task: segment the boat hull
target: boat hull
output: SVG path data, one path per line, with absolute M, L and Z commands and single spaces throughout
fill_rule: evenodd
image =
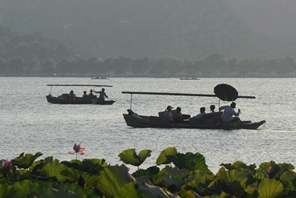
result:
M 167 119 L 155 116 L 146 116 L 140 115 L 142 119 L 137 118 L 127 114 L 123 114 L 125 121 L 127 125 L 136 128 L 182 128 L 203 129 L 222 129 L 226 130 L 239 129 L 249 129 L 253 130 L 257 129 L 266 122 L 264 120 L 259 122 L 243 121 L 239 123 L 234 122 L 224 123 L 202 123 L 186 121 L 178 122 L 171 122 Z
M 56 104 L 89 104 L 106 105 L 111 105 L 116 101 L 110 100 L 100 100 L 97 98 L 86 98 L 78 97 L 74 100 L 70 100 L 61 98 L 55 97 L 48 95 L 47 94 L 46 98 L 49 103 Z

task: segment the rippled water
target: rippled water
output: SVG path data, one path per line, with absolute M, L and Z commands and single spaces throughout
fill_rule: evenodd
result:
M 74 143 L 81 143 L 86 148 L 85 155 L 79 158 L 104 158 L 111 164 L 121 164 L 118 155 L 121 151 L 130 148 L 135 148 L 137 152 L 143 149 L 152 149 L 152 156 L 147 159 L 141 167 L 143 168 L 154 165 L 157 158 L 161 151 L 168 147 L 176 147 L 179 152 L 198 152 L 205 156 L 207 165 L 214 173 L 218 171 L 220 163 L 232 163 L 239 160 L 249 164 L 255 163 L 258 167 L 260 163 L 273 160 L 277 163 L 287 162 L 296 165 L 295 153 L 296 133 L 295 118 L 296 108 L 294 103 L 296 90 L 296 79 L 275 79 L 237 78 L 230 79 L 222 78 L 203 78 L 199 80 L 180 80 L 176 78 L 111 78 L 107 80 L 93 80 L 89 78 L 10 78 L 2 77 L 0 85 L 2 93 L 0 97 L 1 105 L 0 125 L 1 137 L 1 153 L 0 158 L 14 158 L 23 152 L 30 153 L 42 152 L 44 157 L 50 156 L 62 160 L 74 159 L 73 155 L 66 154 L 72 149 Z M 220 83 L 230 84 L 236 88 L 240 95 L 247 95 L 256 96 L 256 99 L 236 99 L 237 106 L 242 112 L 241 119 L 255 121 L 266 120 L 267 123 L 258 130 L 234 130 L 230 131 L 218 130 L 178 129 L 136 129 L 126 126 L 122 113 L 126 113 L 126 109 L 130 107 L 130 95 L 120 93 L 124 91 L 144 91 L 213 94 L 213 88 Z M 113 88 L 106 88 L 107 96 L 116 101 L 112 106 L 89 105 L 57 105 L 47 103 L 45 96 L 50 92 L 50 88 L 45 85 L 59 83 L 74 84 L 102 84 L 113 85 Z M 132 109 L 139 114 L 154 115 L 163 110 L 169 105 L 175 107 L 180 106 L 183 113 L 194 115 L 198 113 L 200 107 L 205 106 L 207 110 L 212 103 L 218 106 L 218 98 L 178 96 L 133 95 Z M 78 96 L 85 90 L 89 91 L 93 87 L 53 87 L 51 91 L 52 95 L 58 95 L 62 93 L 68 93 L 72 88 Z M 227 104 L 221 101 L 220 105 Z

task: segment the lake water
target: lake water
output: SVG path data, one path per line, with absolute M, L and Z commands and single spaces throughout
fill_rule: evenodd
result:
M 155 165 L 156 160 L 161 151 L 168 147 L 176 147 L 177 151 L 182 153 L 191 152 L 204 154 L 209 169 L 216 173 L 220 167 L 220 163 L 232 163 L 238 160 L 250 164 L 255 163 L 258 167 L 261 163 L 273 160 L 277 163 L 289 163 L 296 165 L 295 149 L 296 145 L 296 130 L 295 119 L 296 107 L 294 102 L 296 97 L 296 79 L 264 78 L 203 78 L 199 80 L 181 80 L 177 78 L 111 78 L 107 80 L 93 80 L 89 78 L 24 78 L 2 77 L 0 85 L 2 92 L 0 96 L 1 106 L 0 124 L 1 140 L 0 146 L 1 152 L 0 159 L 15 158 L 22 152 L 34 154 L 39 151 L 43 153 L 43 157 L 51 156 L 61 160 L 70 160 L 76 157 L 72 155 L 68 155 L 68 151 L 72 150 L 74 143 L 81 143 L 86 149 L 85 154 L 78 159 L 91 158 L 103 158 L 112 165 L 123 163 L 119 159 L 118 154 L 125 149 L 135 148 L 137 153 L 144 148 L 152 150 L 151 156 L 139 168 L 145 168 Z M 221 83 L 230 84 L 238 90 L 239 95 L 256 96 L 256 99 L 236 99 L 237 106 L 242 112 L 241 119 L 255 121 L 266 120 L 266 124 L 257 130 L 233 130 L 227 131 L 219 130 L 181 129 L 136 129 L 127 126 L 122 115 L 130 106 L 130 94 L 122 94 L 122 91 L 140 91 L 212 94 L 215 86 Z M 50 92 L 50 88 L 45 84 L 91 84 L 110 85 L 114 86 L 106 89 L 107 96 L 116 101 L 112 106 L 89 105 L 59 105 L 47 103 L 45 96 Z M 132 109 L 139 114 L 148 115 L 157 115 L 157 112 L 162 111 L 169 105 L 176 107 L 180 106 L 183 113 L 194 115 L 198 114 L 200 106 L 205 106 L 207 111 L 212 103 L 218 106 L 218 98 L 179 96 L 133 95 Z M 84 90 L 88 91 L 94 87 L 53 87 L 51 91 L 52 96 L 70 92 L 72 88 L 77 95 L 82 95 Z M 219 105 L 230 104 L 221 101 Z

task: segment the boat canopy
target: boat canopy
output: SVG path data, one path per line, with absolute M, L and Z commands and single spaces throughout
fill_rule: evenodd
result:
M 229 85 L 225 84 L 218 84 L 214 89 L 214 93 L 216 94 L 204 94 L 178 93 L 158 92 L 144 92 L 126 91 L 122 91 L 123 94 L 131 94 L 130 109 L 132 108 L 132 95 L 135 94 L 157 95 L 165 95 L 184 96 L 190 96 L 209 97 L 217 97 L 221 100 L 226 101 L 233 101 L 237 99 L 237 98 L 254 99 L 255 99 L 255 96 L 239 96 L 237 91 L 236 90 L 236 89 Z
M 85 86 L 100 87 L 114 87 L 111 85 L 100 85 L 86 84 L 48 84 L 45 86 Z
M 138 94 L 155 95 L 167 95 L 184 96 L 192 96 L 209 97 L 216 97 L 220 98 L 216 95 L 212 94 L 198 94 L 182 93 L 176 93 L 160 92 L 143 92 L 127 91 L 122 91 L 123 94 Z M 244 98 L 251 99 L 255 99 L 255 96 L 237 96 L 237 98 Z

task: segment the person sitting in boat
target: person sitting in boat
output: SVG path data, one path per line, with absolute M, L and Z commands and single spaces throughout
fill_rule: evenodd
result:
M 133 117 L 140 119 L 142 119 L 138 114 L 134 112 L 130 109 L 127 109 L 129 115 L 131 115 Z
M 240 109 L 238 109 L 238 112 L 235 112 L 236 104 L 235 102 L 232 102 L 229 107 L 227 104 L 226 106 L 222 106 L 219 108 L 219 112 L 220 111 L 224 110 L 222 116 L 223 122 L 235 122 L 240 121 L 240 118 L 238 117 L 240 113 Z
M 211 113 L 216 113 L 215 110 L 215 105 L 211 105 L 210 108 Z
M 76 95 L 75 95 L 73 90 L 71 90 L 69 94 L 69 100 L 76 100 Z
M 176 110 L 173 110 L 172 113 L 173 120 L 176 122 L 181 122 L 183 120 L 183 116 L 181 112 L 181 108 L 179 107 L 177 107 Z
M 82 95 L 83 98 L 88 97 L 87 92 L 85 91 L 83 91 L 83 97 Z
M 200 109 L 200 113 L 195 116 L 194 116 L 191 118 L 197 119 L 201 119 L 202 117 L 205 113 L 205 107 L 201 107 Z
M 91 89 L 89 94 L 87 95 L 89 96 L 93 96 L 93 90 Z
M 164 112 L 164 118 L 168 118 L 170 121 L 174 121 L 173 118 L 172 109 L 174 108 L 170 106 L 167 106 L 166 110 Z
M 100 100 L 104 101 L 106 97 L 107 99 L 108 97 L 105 92 L 105 90 L 103 87 L 102 89 L 99 93 L 99 100 Z

